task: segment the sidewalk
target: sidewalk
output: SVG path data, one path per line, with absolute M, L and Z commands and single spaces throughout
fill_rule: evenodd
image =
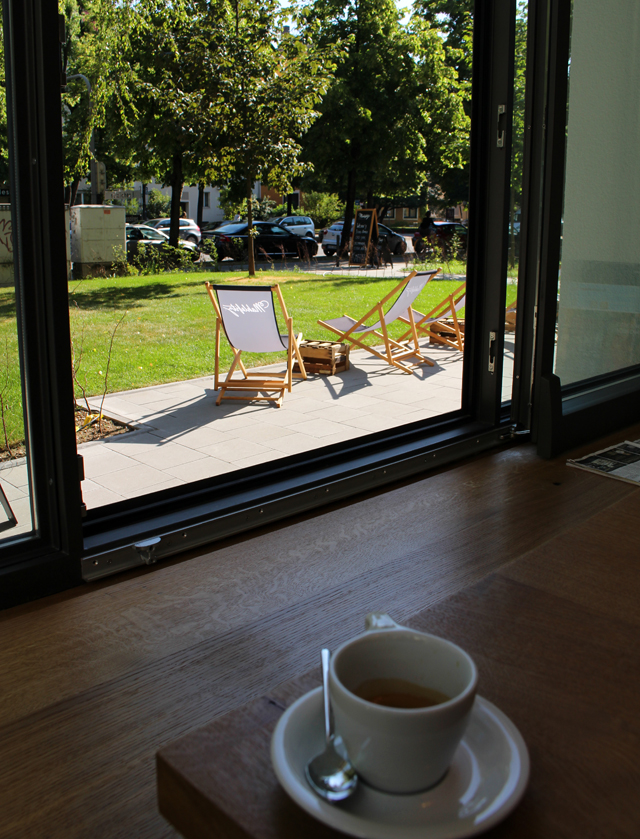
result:
M 410 376 L 390 367 L 364 351 L 352 351 L 350 369 L 335 376 L 316 376 L 294 381 L 292 393 L 286 395 L 281 409 L 266 403 L 226 402 L 216 408 L 212 376 L 107 395 L 103 410 L 108 416 L 136 427 L 128 433 L 78 446 L 84 460 L 83 498 L 88 508 L 95 508 L 118 501 L 262 463 L 452 411 L 460 407 L 463 354 L 450 348 L 425 345 L 425 354 L 436 362 L 434 367 L 422 366 Z M 31 529 L 27 463 L 18 461 L 0 466 L 0 480 L 20 525 L 1 536 L 12 536 Z M 503 400 L 510 399 L 513 362 L 513 340 L 507 335 L 504 365 Z M 90 400 L 94 408 L 99 408 L 100 398 Z
M 84 459 L 86 478 L 81 488 L 88 508 L 94 507 L 243 468 L 459 409 L 462 374 L 462 353 L 450 349 L 428 346 L 424 353 L 436 362 L 434 367 L 422 366 L 411 375 L 395 370 L 364 351 L 351 352 L 351 369 L 335 376 L 316 376 L 294 381 L 292 393 L 286 395 L 281 409 L 267 403 L 226 402 L 216 408 L 212 377 L 107 395 L 104 410 L 109 417 L 137 425 L 137 431 L 79 446 Z

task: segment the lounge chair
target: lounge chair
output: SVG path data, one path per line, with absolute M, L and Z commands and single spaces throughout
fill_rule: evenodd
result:
M 466 281 L 439 303 L 427 314 L 422 314 L 416 310 L 412 310 L 412 320 L 400 318 L 403 322 L 411 324 L 409 330 L 401 336 L 400 340 L 404 340 L 416 331 L 420 337 L 428 337 L 432 343 L 440 343 L 462 351 L 464 347 L 464 333 L 458 318 L 458 312 L 465 306 L 466 294 Z
M 301 335 L 294 336 L 292 320 L 288 314 L 279 286 L 248 286 L 214 285 L 207 282 L 206 287 L 216 313 L 215 364 L 215 387 L 219 394 L 215 405 L 220 405 L 223 399 L 248 401 L 261 400 L 270 401 L 281 407 L 285 392 L 291 390 L 293 376 L 306 379 L 306 372 L 298 345 Z M 265 353 L 282 351 L 287 350 L 287 366 L 284 374 L 247 371 L 241 358 L 243 352 Z M 234 354 L 234 358 L 226 378 L 222 382 L 219 375 L 220 335 L 223 328 Z M 282 336 L 278 326 L 275 309 L 276 298 L 286 324 L 287 333 Z M 228 396 L 228 391 L 252 392 L 256 395 Z M 297 357 L 300 373 L 293 374 L 293 355 Z M 232 378 L 238 367 L 243 378 Z
M 427 284 L 441 269 L 431 271 L 411 273 L 362 317 L 358 321 L 347 315 L 326 321 L 318 320 L 319 324 L 337 335 L 340 342 L 346 342 L 363 349 L 391 365 L 410 374 L 420 364 L 434 366 L 434 362 L 422 354 L 413 322 L 412 304 Z M 411 324 L 413 328 L 400 340 L 391 339 L 386 328 L 399 319 Z M 361 338 L 372 334 L 384 341 L 384 352 L 362 343 Z M 399 295 L 385 315 L 384 306 L 396 295 Z M 378 317 L 377 321 L 370 326 L 365 323 L 373 317 Z M 410 362 L 411 357 L 417 359 L 417 363 Z M 406 340 L 409 334 L 411 339 Z

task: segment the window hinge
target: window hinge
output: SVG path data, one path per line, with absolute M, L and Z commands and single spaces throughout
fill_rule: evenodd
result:
M 498 105 L 497 124 L 497 139 L 496 144 L 497 148 L 504 148 L 505 138 L 504 119 L 506 112 L 506 105 Z
M 530 429 L 520 429 L 515 424 L 504 430 L 504 431 L 500 436 L 500 440 L 515 439 L 530 435 Z
M 489 331 L 489 349 L 488 370 L 491 374 L 495 374 L 495 359 L 496 331 Z

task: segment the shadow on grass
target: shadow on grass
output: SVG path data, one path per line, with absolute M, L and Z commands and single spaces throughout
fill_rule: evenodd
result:
M 69 295 L 70 302 L 75 303 L 81 309 L 129 309 L 141 306 L 149 300 L 177 298 L 183 296 L 177 291 L 183 284 L 172 284 L 159 282 L 130 286 L 117 285 L 91 290 L 84 286 L 79 289 L 71 291 Z

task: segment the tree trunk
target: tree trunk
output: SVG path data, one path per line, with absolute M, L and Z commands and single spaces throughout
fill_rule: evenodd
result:
M 251 277 L 255 276 L 255 271 L 254 244 L 252 235 L 251 235 L 253 227 L 252 196 L 252 180 L 251 175 L 247 175 L 247 214 L 248 224 L 247 231 L 248 235 L 247 239 L 248 259 L 248 272 Z
M 198 185 L 198 194 L 197 215 L 196 222 L 199 227 L 201 227 L 203 222 L 204 195 L 205 184 L 202 181 Z
M 373 201 L 373 193 L 371 189 L 367 192 L 367 199 L 366 208 L 371 210 L 374 206 Z
M 142 217 L 141 215 L 143 221 L 147 219 L 147 183 L 142 183 Z
M 356 172 L 355 165 L 351 167 L 348 173 L 347 191 L 344 222 L 338 252 L 338 256 L 345 256 L 348 252 L 351 235 L 351 229 L 354 216 L 354 207 L 356 188 Z
M 74 179 L 70 187 L 69 204 L 71 206 L 75 204 L 77 199 L 77 194 L 80 182 L 80 179 Z
M 181 212 L 181 207 L 180 202 L 184 183 L 182 167 L 182 153 L 178 151 L 173 154 L 173 164 L 171 180 L 172 193 L 171 198 L 170 225 L 169 244 L 174 247 L 178 247 L 179 233 L 179 223 Z

